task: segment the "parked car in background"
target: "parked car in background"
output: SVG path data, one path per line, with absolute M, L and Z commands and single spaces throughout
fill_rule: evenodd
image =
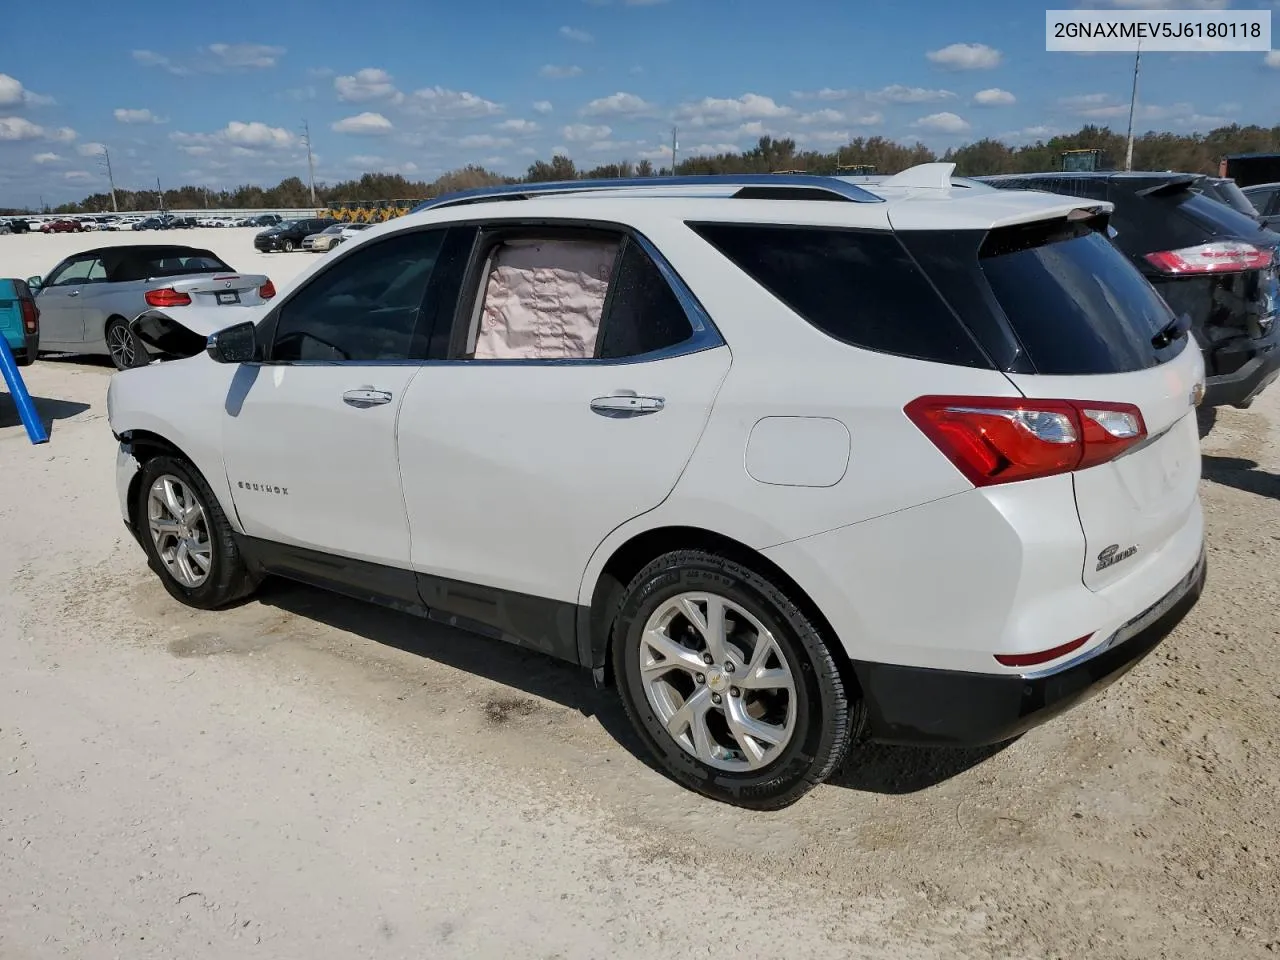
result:
M 281 223 L 283 218 L 277 214 L 261 214 L 247 219 L 244 224 L 246 226 L 253 226 L 268 227 L 277 225 Z
M 1114 203 L 1110 221 L 1114 242 L 1156 288 L 1179 317 L 1185 317 L 1203 352 L 1207 374 L 1205 405 L 1247 407 L 1280 373 L 1280 267 L 1277 263 L 1280 235 L 1262 227 L 1257 220 L 1203 194 L 1203 174 L 1098 172 L 1015 175 L 977 178 L 1001 189 L 1036 190 Z
M 113 376 L 107 398 L 121 511 L 167 591 L 185 605 L 215 609 L 251 594 L 265 575 L 292 577 L 518 643 L 578 664 L 611 683 L 653 761 L 679 783 L 725 802 L 769 810 L 788 805 L 831 774 L 862 734 L 887 743 L 984 744 L 1008 740 L 1095 692 L 1146 656 L 1198 600 L 1205 574 L 1195 405 L 1205 365 L 1167 305 L 1103 233 L 1109 204 L 1033 192 L 1005 193 L 951 184 L 952 164 L 926 164 L 865 187 L 830 177 L 766 174 L 496 186 L 435 199 L 306 270 L 271 304 L 244 311 L 189 358 Z
M 29 278 L 43 317 L 42 350 L 107 355 L 119 370 L 148 363 L 152 353 L 166 353 L 164 349 L 148 350 L 138 338 L 130 323 L 152 308 L 164 307 L 178 317 L 206 306 L 223 312 L 233 306 L 259 306 L 276 294 L 266 275 L 240 274 L 209 250 L 177 245 L 128 245 L 87 250 L 64 259 L 44 277 Z M 186 342 L 180 330 L 171 331 L 176 349 Z M 187 337 L 203 343 L 198 322 L 193 332 L 188 328 Z
M 19 217 L 11 217 L 6 222 L 10 232 L 16 234 L 29 232 L 31 228 L 29 219 Z
M 341 230 L 339 236 L 339 242 L 344 242 L 353 238 L 370 226 L 368 223 L 345 223 L 341 225 Z
M 327 217 L 314 217 L 285 221 L 259 232 L 254 239 L 255 248 L 261 252 L 281 251 L 288 252 L 299 249 L 306 238 L 314 234 L 319 233 L 336 224 L 337 220 Z
M 163 215 L 151 216 L 137 221 L 132 224 L 132 229 L 136 231 L 169 229 L 173 226 L 174 218 L 170 215 L 165 214 Z
M 1246 188 L 1243 192 L 1257 210 L 1264 225 L 1273 230 L 1280 229 L 1280 183 L 1270 183 Z
M 302 241 L 302 250 L 312 252 L 324 252 L 330 250 L 341 242 L 343 230 L 343 225 L 335 223 L 322 231 L 308 236 Z
M 51 233 L 82 232 L 84 228 L 80 220 L 66 218 L 60 218 L 45 222 L 40 228 L 41 233 Z
M 25 281 L 17 279 L 0 279 L 0 337 L 4 338 L 18 366 L 27 366 L 34 362 L 38 354 L 40 331 L 40 313 L 31 290 Z
M 1206 196 L 1225 204 L 1240 213 L 1255 220 L 1259 218 L 1259 212 L 1239 186 L 1231 178 L 1206 176 L 1192 188 Z

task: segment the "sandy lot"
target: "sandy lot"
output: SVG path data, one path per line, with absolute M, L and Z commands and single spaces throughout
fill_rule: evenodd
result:
M 594 692 L 586 675 L 536 655 L 289 584 L 270 584 L 256 601 L 230 612 L 203 614 L 177 606 L 161 588 L 118 518 L 104 402 L 110 368 L 87 359 L 40 360 L 26 378 L 53 430 L 49 445 L 30 447 L 6 396 L 0 396 L 0 937 L 0 958 L 336 957 L 686 958 L 690 956 L 936 958 L 1269 958 L 1280 955 L 1280 654 L 1280 387 L 1247 411 L 1224 410 L 1203 446 L 1211 578 L 1203 603 L 1150 659 L 1107 693 L 1001 750 L 966 753 L 859 748 L 831 783 L 779 815 L 746 814 L 685 793 L 644 765 L 612 695 Z M 43 272 L 68 251 L 120 237 L 0 237 L 0 275 Z M 194 232 L 238 269 L 259 269 L 281 282 L 313 260 L 302 254 L 255 257 L 246 230 Z

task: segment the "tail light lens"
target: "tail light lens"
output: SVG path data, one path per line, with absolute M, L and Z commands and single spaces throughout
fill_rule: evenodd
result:
M 268 300 L 272 298 L 276 295 L 276 290 L 272 281 L 268 280 L 259 288 L 258 294 L 263 300 Z
M 1264 269 L 1270 265 L 1272 258 L 1272 250 L 1265 248 L 1259 248 L 1247 243 L 1235 241 L 1223 241 L 1175 250 L 1150 253 L 1144 258 L 1161 272 L 1172 275 L 1192 275 Z
M 1137 407 L 1127 404 L 1057 400 L 926 396 L 913 401 L 904 409 L 908 417 L 975 486 L 986 486 L 1060 474 L 1091 467 L 1113 459 L 1146 437 L 1145 423 Z
M 1094 634 L 1089 634 L 1048 650 L 1017 654 L 994 654 L 995 658 L 1000 664 L 1010 667 L 1022 667 L 1035 666 L 1049 662 L 1081 648 Z
M 167 307 L 188 305 L 192 303 L 190 294 L 170 288 L 161 288 L 147 291 L 144 296 L 146 303 L 154 307 Z
M 25 333 L 31 335 L 38 333 L 40 313 L 38 308 L 33 299 L 24 298 L 20 300 L 21 306 L 21 311 Z

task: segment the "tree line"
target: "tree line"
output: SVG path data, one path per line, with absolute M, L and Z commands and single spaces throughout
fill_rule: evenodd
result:
M 971 176 L 1056 170 L 1061 152 L 1076 149 L 1099 149 L 1110 164 L 1118 164 L 1125 154 L 1125 136 L 1106 127 L 1087 125 L 1077 132 L 1014 147 L 989 137 L 939 155 L 921 144 L 906 145 L 878 136 L 858 138 L 830 153 L 799 149 L 794 140 L 763 137 L 748 151 L 688 157 L 677 162 L 676 171 L 680 175 L 762 173 L 797 170 L 815 174 L 834 174 L 847 167 L 866 165 L 889 175 L 916 164 L 939 160 L 957 163 L 957 174 Z M 532 163 L 522 177 L 503 176 L 476 164 L 451 171 L 430 182 L 410 180 L 398 174 L 368 173 L 355 180 L 316 185 L 316 204 L 323 206 L 336 202 L 423 199 L 458 190 L 498 184 L 592 178 L 664 176 L 672 172 L 645 159 L 635 163 L 626 160 L 583 169 L 565 155 Z M 1133 169 L 1217 173 L 1220 158 L 1228 154 L 1280 152 L 1280 127 L 1229 125 L 1200 135 L 1152 131 L 1134 139 Z M 116 190 L 119 210 L 250 208 L 306 208 L 312 205 L 309 186 L 295 175 L 270 188 L 249 184 L 227 190 L 211 190 L 194 184 L 164 191 L 161 203 L 158 191 Z M 55 207 L 54 213 L 104 212 L 113 209 L 109 193 L 96 193 L 80 201 Z

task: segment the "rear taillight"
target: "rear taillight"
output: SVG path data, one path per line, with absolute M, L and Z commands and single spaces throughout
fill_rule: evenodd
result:
M 1091 467 L 1113 459 L 1147 436 L 1144 421 L 1138 408 L 1129 404 L 1056 400 L 925 396 L 913 401 L 904 409 L 908 417 L 974 485 L 983 486 L 1043 477 Z
M 267 280 L 259 289 L 258 293 L 261 298 L 265 300 L 273 298 L 276 294 L 276 290 L 271 280 Z
M 39 327 L 40 312 L 34 300 L 24 298 L 20 300 L 21 306 L 21 311 L 25 333 L 31 335 L 38 333 Z
M 1271 249 L 1255 247 L 1251 244 L 1237 241 L 1221 241 L 1177 250 L 1149 253 L 1144 258 L 1163 273 L 1174 275 L 1205 274 L 1240 271 L 1266 268 L 1271 264 L 1272 254 Z
M 188 305 L 192 303 L 190 295 L 185 292 L 179 291 L 172 288 L 160 288 L 145 292 L 144 298 L 147 304 L 154 307 L 167 307 Z

